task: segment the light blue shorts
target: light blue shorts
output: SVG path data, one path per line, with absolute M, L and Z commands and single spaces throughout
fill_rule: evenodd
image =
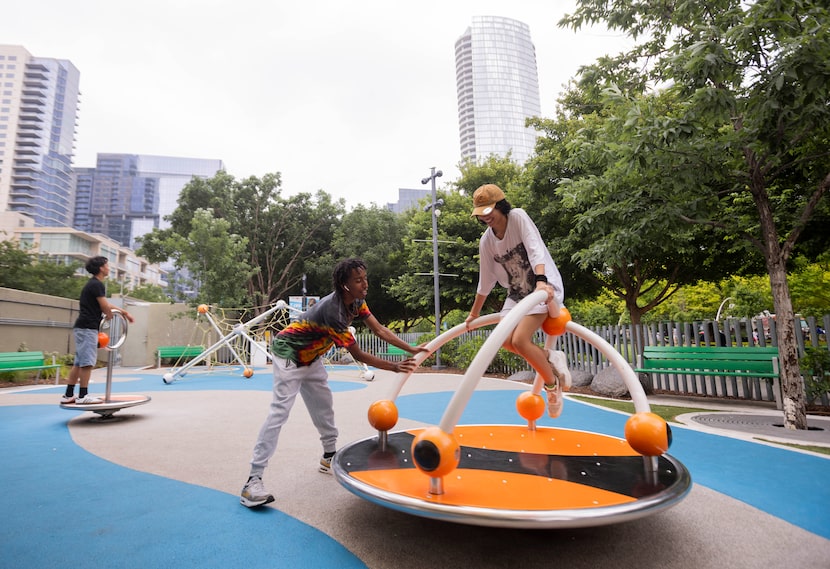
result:
M 73 334 L 75 342 L 75 354 L 74 365 L 80 367 L 88 367 L 93 366 L 97 363 L 98 341 L 98 330 L 94 329 L 73 328 Z

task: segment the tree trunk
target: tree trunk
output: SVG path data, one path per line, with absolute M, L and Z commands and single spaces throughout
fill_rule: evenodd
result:
M 791 299 L 787 282 L 785 263 L 768 259 L 768 266 L 775 310 L 782 392 L 782 400 L 784 416 L 784 426 L 788 429 L 807 429 L 806 408 L 806 401 L 803 380 L 800 373 L 798 353 L 795 332 L 795 322 Z
M 749 190 L 753 198 L 759 218 L 761 239 L 760 246 L 763 252 L 770 281 L 776 320 L 783 408 L 785 428 L 794 430 L 799 429 L 804 430 L 808 429 L 806 417 L 806 401 L 803 381 L 800 374 L 798 351 L 795 334 L 795 321 L 791 298 L 787 280 L 786 265 L 790 250 L 782 247 L 766 188 L 764 171 L 758 157 L 750 148 L 745 148 L 744 153 L 749 173 Z

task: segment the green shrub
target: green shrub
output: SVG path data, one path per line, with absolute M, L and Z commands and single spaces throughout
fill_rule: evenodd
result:
M 800 361 L 801 374 L 804 378 L 806 394 L 809 402 L 815 401 L 819 399 L 830 391 L 830 352 L 823 348 L 809 347 L 805 349 L 805 355 Z
M 486 373 L 505 373 L 506 371 L 513 372 L 524 369 L 530 369 L 530 367 L 523 358 L 503 348 L 500 348 L 493 359 L 487 366 Z M 455 367 L 468 368 L 486 340 L 485 336 L 475 336 L 460 344 L 457 350 L 459 365 Z

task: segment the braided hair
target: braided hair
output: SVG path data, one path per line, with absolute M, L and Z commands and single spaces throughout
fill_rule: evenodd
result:
M 353 271 L 362 269 L 367 271 L 367 265 L 362 259 L 356 258 L 348 258 L 338 262 L 333 271 L 332 276 L 332 282 L 333 288 L 338 295 L 342 295 L 342 290 L 348 281 Z

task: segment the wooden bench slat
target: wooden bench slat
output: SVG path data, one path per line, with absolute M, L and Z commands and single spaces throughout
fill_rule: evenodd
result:
M 738 371 L 677 368 L 637 368 L 633 371 L 640 373 L 651 373 L 681 375 L 695 375 L 718 376 L 751 377 L 775 378 L 779 376 L 779 373 L 770 372 L 748 371 L 749 372 Z
M 689 346 L 648 346 L 644 348 L 642 366 L 635 369 L 635 372 L 665 374 L 711 375 L 741 377 L 755 377 L 774 378 L 778 377 L 777 361 L 778 349 L 773 347 L 762 348 L 758 347 L 711 347 Z
M 708 354 L 696 352 L 697 353 L 668 353 L 664 352 L 658 353 L 651 353 L 646 350 L 643 354 L 654 360 L 681 358 L 685 360 L 724 361 L 724 362 L 735 361 L 769 361 L 778 354 L 743 354 L 739 353 L 733 354 Z
M 739 371 L 744 370 L 767 371 L 771 372 L 773 368 L 772 359 L 762 360 L 709 360 L 699 359 L 687 360 L 678 358 L 654 360 L 654 359 L 644 359 L 643 364 L 643 368 L 678 368 L 711 369 L 721 369 Z
M 205 350 L 204 346 L 162 346 L 157 348 L 157 352 L 159 356 L 164 358 L 186 356 L 196 356 L 200 354 Z
M 410 353 L 396 346 L 391 345 L 387 344 L 386 351 L 377 353 L 377 357 L 397 357 L 406 358 L 410 356 Z

